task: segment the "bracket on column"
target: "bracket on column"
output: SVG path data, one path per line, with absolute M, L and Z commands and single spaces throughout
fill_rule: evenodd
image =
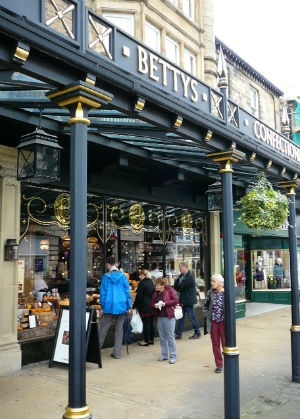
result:
M 232 166 L 232 162 L 239 162 L 237 161 L 242 160 L 245 158 L 246 154 L 233 148 L 229 149 L 231 150 L 221 151 L 223 152 L 210 153 L 206 154 L 207 157 L 220 164 L 220 168 L 219 172 L 222 173 L 229 172 L 233 172 Z
M 295 189 L 300 187 L 300 181 L 297 179 L 294 180 L 289 180 L 277 182 L 277 184 L 281 187 L 285 189 L 285 192 L 287 196 L 292 195 L 296 195 Z
M 71 112 L 71 118 L 68 122 L 69 124 L 79 122 L 89 125 L 90 121 L 87 118 L 88 113 L 91 109 L 98 108 L 112 100 L 113 95 L 90 84 L 82 81 L 78 81 L 62 89 L 57 89 L 48 93 L 46 96 L 61 107 L 66 107 Z

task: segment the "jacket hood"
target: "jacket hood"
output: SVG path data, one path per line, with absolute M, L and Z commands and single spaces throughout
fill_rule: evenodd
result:
M 112 283 L 118 283 L 121 279 L 123 275 L 123 273 L 118 271 L 114 271 L 112 272 L 107 274 L 107 275 L 109 279 Z

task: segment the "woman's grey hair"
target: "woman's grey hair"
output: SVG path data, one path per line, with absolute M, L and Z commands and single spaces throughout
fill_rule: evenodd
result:
M 214 274 L 211 279 L 216 279 L 223 287 L 224 283 L 224 279 L 222 275 L 220 274 Z

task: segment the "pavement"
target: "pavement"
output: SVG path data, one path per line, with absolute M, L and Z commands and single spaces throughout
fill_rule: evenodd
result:
M 161 349 L 157 338 L 154 346 L 140 347 L 136 343 L 129 346 L 129 356 L 123 346 L 121 360 L 110 358 L 111 349 L 102 350 L 103 369 L 99 369 L 97 365 L 87 363 L 87 403 L 91 410 L 93 419 L 224 419 L 223 374 L 216 374 L 211 346 L 210 336 L 206 335 L 197 340 L 189 340 L 190 332 L 185 332 L 182 340 L 177 341 L 178 362 L 172 365 L 167 362 L 157 362 Z M 291 308 L 286 306 L 282 307 L 275 310 L 237 320 L 237 345 L 240 351 L 239 363 L 240 367 L 240 396 L 241 418 L 262 419 L 300 419 L 300 384 L 291 382 L 291 357 L 290 340 Z M 47 361 L 23 367 L 21 371 L 10 376 L 0 378 L 0 419 L 48 419 L 61 418 L 64 413 L 68 398 L 67 375 L 67 367 L 59 364 L 49 370 Z

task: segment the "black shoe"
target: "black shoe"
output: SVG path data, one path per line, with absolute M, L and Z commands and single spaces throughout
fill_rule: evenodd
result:
M 149 345 L 154 345 L 154 341 L 149 341 Z
M 175 335 L 175 339 L 177 340 L 182 339 L 182 337 L 176 334 Z
M 110 356 L 115 359 L 120 359 L 120 358 L 115 356 L 114 353 L 110 353 L 112 354 Z
M 138 344 L 139 346 L 143 346 L 144 347 L 149 346 L 149 343 L 143 343 L 139 342 Z
M 222 367 L 218 366 L 217 366 L 215 370 L 215 373 L 221 373 L 222 371 Z
M 194 335 L 190 336 L 189 339 L 199 339 L 201 336 L 201 334 L 198 334 L 194 333 Z

